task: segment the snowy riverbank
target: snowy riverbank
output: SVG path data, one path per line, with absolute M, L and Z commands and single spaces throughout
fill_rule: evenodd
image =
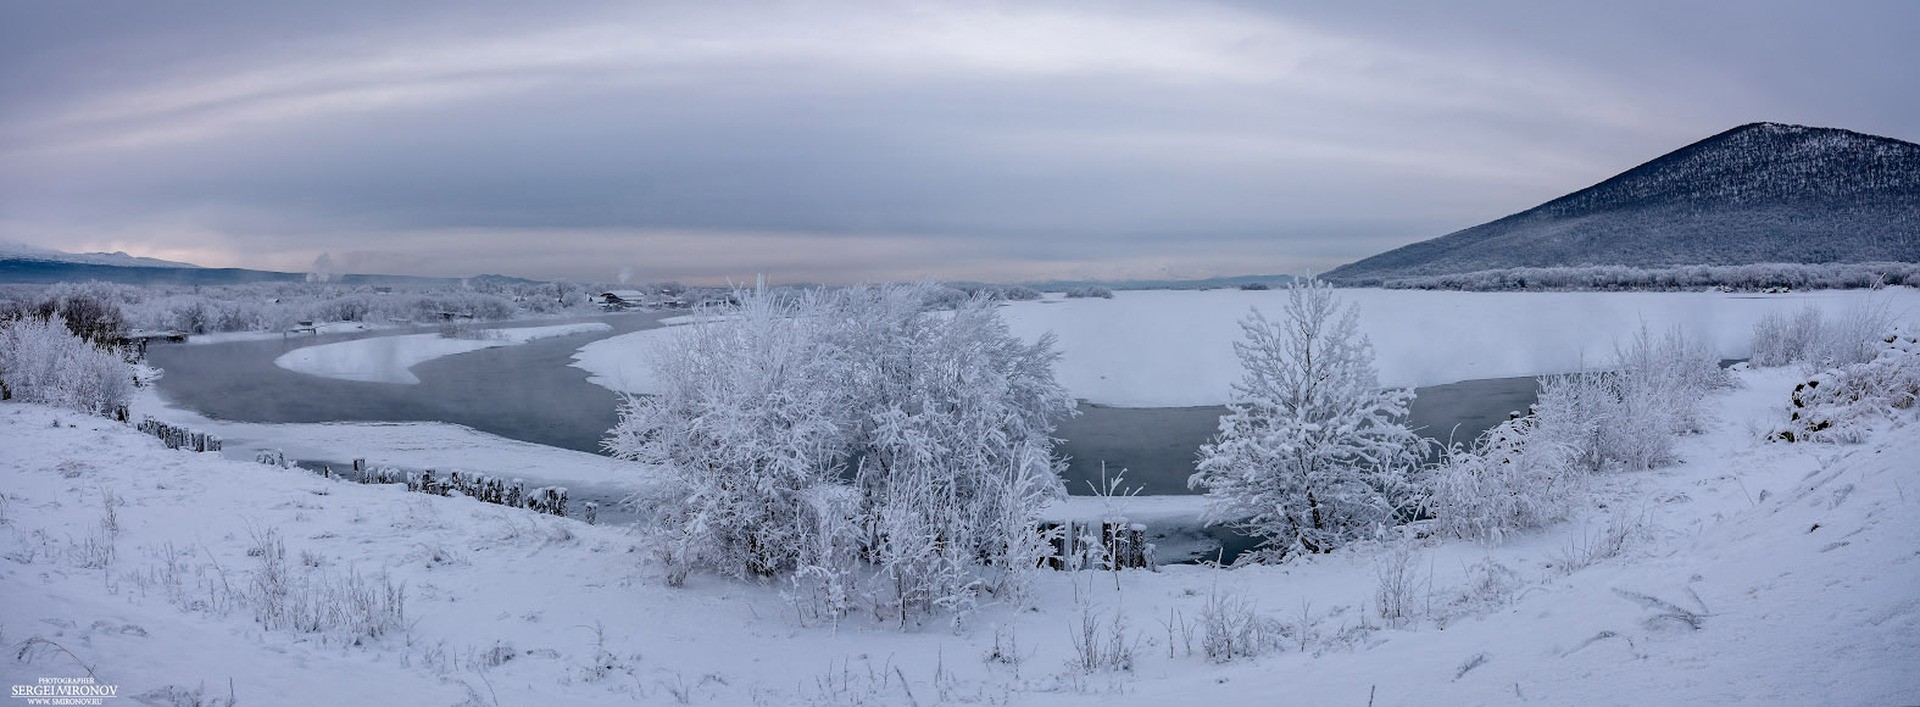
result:
M 538 485 L 587 485 L 613 487 L 644 484 L 640 466 L 601 455 L 509 439 L 456 424 L 437 422 L 248 423 L 214 419 L 171 405 L 147 388 L 136 395 L 132 409 L 135 420 L 148 415 L 181 426 L 223 437 L 229 457 L 248 459 L 258 450 L 278 450 L 291 459 L 345 463 L 354 458 L 366 458 L 372 466 L 392 465 L 404 468 L 457 469 L 505 478 L 523 478 Z
M 801 626 L 778 588 L 695 575 L 684 588 L 667 588 L 643 535 L 479 503 L 320 479 L 308 473 L 167 450 L 125 426 L 40 406 L 0 402 L 0 596 L 0 636 L 10 649 L 0 679 L 27 685 L 41 677 L 86 676 L 161 705 L 233 695 L 243 704 L 930 704 L 968 700 L 1012 704 L 1238 704 L 1286 699 L 1310 704 L 1621 703 L 1895 704 L 1920 692 L 1920 678 L 1908 668 L 1920 648 L 1920 523 L 1920 475 L 1914 419 L 1851 446 L 1764 444 L 1752 432 L 1779 418 L 1796 374 L 1781 369 L 1739 373 L 1742 387 L 1713 397 L 1709 431 L 1680 440 L 1682 465 L 1603 477 L 1578 519 L 1491 548 L 1463 541 L 1410 540 L 1395 549 L 1364 545 L 1294 564 L 1223 571 L 1191 566 L 1110 574 L 1040 573 L 1030 610 L 989 606 L 956 630 L 941 622 L 905 631 L 855 615 L 838 627 Z M 356 622 L 326 621 L 318 633 L 275 626 L 268 611 L 354 583 L 405 590 L 404 618 L 376 636 L 351 639 Z M 1201 655 L 1200 636 L 1209 595 L 1242 598 L 1271 644 L 1263 654 L 1216 665 Z M 1090 611 L 1105 641 L 1115 616 L 1132 651 L 1131 670 L 1073 670 L 1072 630 Z M 1407 617 L 1381 618 L 1378 599 L 1398 555 L 1408 557 Z

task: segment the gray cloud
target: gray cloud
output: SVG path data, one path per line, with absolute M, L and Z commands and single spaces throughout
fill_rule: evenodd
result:
M 1920 133 L 1920 99 L 1897 89 L 1920 55 L 1896 28 L 1915 26 L 1920 7 L 1893 2 L 1820 8 L 1744 3 L 1737 11 L 1666 3 L 1548 10 L 1534 4 L 1309 6 L 1281 14 L 1253 4 L 866 5 L 809 3 L 537 7 L 519 3 L 412 4 L 399 14 L 376 2 L 287 9 L 266 3 L 8 5 L 0 28 L 0 238 L 69 249 L 109 249 L 216 264 L 302 269 L 328 251 L 342 267 L 452 275 L 488 272 L 606 280 L 624 266 L 642 277 L 704 280 L 766 272 L 787 280 L 1185 276 L 1319 269 L 1517 211 L 1739 122 L 1786 119 L 1912 138 Z

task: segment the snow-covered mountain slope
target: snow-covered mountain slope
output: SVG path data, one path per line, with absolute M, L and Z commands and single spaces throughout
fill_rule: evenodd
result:
M 1757 123 L 1741 126 L 1669 153 L 1596 185 L 1505 218 L 1379 254 L 1329 271 L 1324 277 L 1343 284 L 1374 284 L 1393 279 L 1519 267 L 1622 265 L 1635 267 L 1888 261 L 1920 262 L 1920 144 L 1839 129 Z
M 1714 420 L 1705 433 L 1682 439 L 1676 467 L 1603 477 L 1578 519 L 1493 546 L 1425 538 L 1359 546 L 1291 565 L 1222 570 L 1187 565 L 1115 574 L 1041 572 L 1029 608 L 989 606 L 957 626 L 940 621 L 906 629 L 857 615 L 836 626 L 803 625 L 777 586 L 697 576 L 669 588 L 644 534 L 475 502 L 326 480 L 307 473 L 167 449 L 125 426 L 32 404 L 0 404 L 0 679 L 12 684 L 86 675 L 150 704 L 385 704 L 1005 704 L 1020 705 L 1439 704 L 1907 704 L 1920 692 L 1920 523 L 1920 418 L 1847 446 L 1765 443 L 1753 431 L 1780 417 L 1796 373 L 1779 369 L 1739 373 L 1741 386 L 1707 401 Z M 1263 650 L 1216 664 L 1205 657 L 1203 618 L 1212 599 L 1254 623 Z M 1074 629 L 1092 616 L 1103 652 L 1115 633 L 1129 653 L 1126 669 L 1077 670 Z M 1402 617 L 1381 617 L 1382 587 L 1402 588 Z M 401 616 L 356 611 L 390 606 L 385 590 L 404 590 Z
M 19 260 L 126 267 L 197 268 L 202 266 L 193 264 L 146 257 L 133 256 L 123 252 L 104 253 L 100 252 L 73 253 L 5 241 L 0 241 L 0 260 Z

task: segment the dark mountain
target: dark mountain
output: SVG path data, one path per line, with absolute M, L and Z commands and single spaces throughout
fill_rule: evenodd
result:
M 1920 144 L 1838 129 L 1757 123 L 1738 127 L 1671 152 L 1596 185 L 1505 218 L 1376 255 L 1325 273 L 1326 279 L 1343 284 L 1370 285 L 1396 279 L 1522 267 L 1737 265 L 1756 263 L 1920 262 Z

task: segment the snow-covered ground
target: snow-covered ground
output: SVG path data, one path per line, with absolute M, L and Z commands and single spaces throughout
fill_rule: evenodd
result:
M 1389 547 L 1359 546 L 1292 565 L 1223 570 L 1186 566 L 1119 573 L 1041 573 L 1030 608 L 990 606 L 957 628 L 940 621 L 905 631 L 856 615 L 836 627 L 802 626 L 775 587 L 694 576 L 684 588 L 668 588 L 643 538 L 626 528 L 591 525 L 474 502 L 320 479 L 307 473 L 170 450 L 125 426 L 36 405 L 0 402 L 0 643 L 0 681 L 31 685 L 41 678 L 87 676 L 158 704 L 196 704 L 167 694 L 275 705 L 388 704 L 1101 704 L 1908 704 L 1920 693 L 1920 465 L 1915 419 L 1851 446 L 1766 444 L 1753 433 L 1780 415 L 1795 374 L 1774 370 L 1740 372 L 1742 387 L 1708 401 L 1716 421 L 1706 433 L 1681 440 L 1682 465 L 1605 478 L 1579 519 L 1491 548 L 1463 541 L 1403 540 Z M 340 618 L 320 620 L 332 633 L 269 627 L 282 612 L 357 581 L 362 589 L 405 588 L 404 614 L 383 635 L 352 640 Z M 1268 637 L 1262 654 L 1215 665 L 1202 657 L 1208 598 L 1232 596 Z M 1117 615 L 1131 670 L 1075 670 L 1073 630 L 1090 613 L 1105 644 Z M 1379 591 L 1403 567 L 1407 618 L 1383 619 Z
M 1559 373 L 1611 363 L 1615 345 L 1630 340 L 1643 323 L 1657 335 L 1677 326 L 1709 343 L 1724 358 L 1745 358 L 1755 322 L 1770 312 L 1792 312 L 1812 304 L 1831 318 L 1863 306 L 1885 307 L 1903 319 L 1920 313 L 1920 289 L 1897 287 L 1878 291 L 1840 290 L 1790 294 L 1535 292 L 1505 293 L 1364 289 L 1340 289 L 1341 299 L 1359 305 L 1361 331 L 1373 340 L 1382 383 L 1395 386 L 1428 386 L 1465 380 Z M 1274 318 L 1281 315 L 1288 294 L 1283 290 L 1121 291 L 1112 299 L 1049 299 L 1010 303 L 1000 310 L 1015 334 L 1031 341 L 1050 331 L 1058 337 L 1062 357 L 1055 374 L 1074 396 L 1098 404 L 1125 407 L 1178 407 L 1226 404 L 1242 371 L 1231 344 L 1242 336 L 1237 323 L 1253 307 Z M 592 382 L 619 391 L 645 393 L 656 389 L 647 361 L 676 330 L 670 327 L 602 339 L 583 347 L 572 364 L 590 372 Z
M 311 375 L 354 381 L 405 384 L 417 384 L 420 380 L 410 371 L 413 366 L 436 358 L 490 348 L 521 344 L 538 339 L 609 330 L 611 326 L 605 323 L 591 322 L 534 327 L 485 329 L 477 332 L 473 338 L 453 338 L 432 334 L 420 334 L 374 337 L 305 347 L 293 350 L 275 359 L 274 363 L 282 368 Z

